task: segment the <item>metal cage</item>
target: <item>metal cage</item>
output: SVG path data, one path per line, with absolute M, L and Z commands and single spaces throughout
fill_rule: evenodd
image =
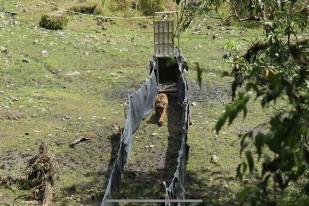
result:
M 178 12 L 156 12 L 154 16 L 153 22 L 154 36 L 154 59 L 156 67 L 156 75 L 158 86 L 158 91 L 166 93 L 174 92 L 178 92 L 177 85 L 178 79 L 180 74 L 179 67 L 176 57 L 176 53 L 175 42 L 174 40 L 176 36 L 178 37 L 178 48 L 179 46 L 179 36 L 180 35 L 176 35 L 175 24 L 175 18 L 178 25 Z

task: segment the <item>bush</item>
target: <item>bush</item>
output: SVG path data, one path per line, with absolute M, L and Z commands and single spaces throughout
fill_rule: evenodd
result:
M 138 3 L 138 9 L 145 15 L 153 15 L 155 11 L 156 12 L 159 12 L 164 10 L 165 8 L 165 1 L 163 0 L 139 0 Z
M 46 29 L 55 30 L 60 30 L 64 28 L 68 23 L 68 20 L 66 16 L 62 15 L 43 15 L 41 18 L 40 23 L 39 21 L 39 26 Z
M 74 6 L 70 8 L 70 11 L 75 12 L 86 14 L 95 14 L 97 10 L 96 8 L 98 7 L 95 5 L 81 5 L 79 6 Z

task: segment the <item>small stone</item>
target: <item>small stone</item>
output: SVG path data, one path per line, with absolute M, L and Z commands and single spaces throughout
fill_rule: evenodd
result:
M 87 56 L 90 54 L 86 51 L 84 51 L 84 55 Z
M 73 72 L 68 72 L 63 75 L 67 76 L 76 76 L 80 75 L 80 72 L 76 71 L 71 71 Z
M 198 104 L 196 102 L 192 102 L 191 104 L 192 106 L 196 106 Z
M 8 49 L 2 46 L 0 46 L 0 52 L 3 53 L 8 53 Z
M 64 145 L 66 143 L 63 141 L 56 141 L 55 143 L 57 146 Z
M 23 59 L 22 57 L 22 62 L 26 63 L 30 63 L 30 60 L 28 58 L 24 57 Z
M 151 136 L 153 137 L 159 135 L 156 133 L 152 133 Z
M 152 148 L 156 145 L 151 145 L 153 144 L 149 145 L 150 148 Z
M 225 188 L 223 189 L 228 189 L 228 185 L 226 184 L 225 183 L 223 187 Z
M 66 114 L 65 119 L 69 119 L 71 118 L 67 115 Z
M 216 155 L 211 155 L 211 163 L 218 163 L 219 159 L 220 158 Z
M 48 57 L 48 51 L 44 50 L 41 52 L 42 57 L 43 56 L 44 57 Z
M 249 180 L 248 179 L 244 179 L 243 182 L 243 184 L 249 184 Z
M 18 98 L 13 96 L 12 97 L 11 95 L 10 100 L 14 102 L 18 101 Z
M 120 49 L 120 52 L 128 52 L 128 49 L 127 48 L 124 48 Z

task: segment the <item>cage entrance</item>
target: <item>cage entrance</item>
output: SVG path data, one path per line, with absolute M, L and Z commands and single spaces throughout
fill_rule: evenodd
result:
M 178 63 L 176 59 L 177 58 L 171 57 L 159 57 L 161 58 L 157 58 L 158 68 L 158 78 L 159 88 L 159 92 L 176 92 L 177 90 L 177 83 L 180 73 L 180 71 L 178 69 Z

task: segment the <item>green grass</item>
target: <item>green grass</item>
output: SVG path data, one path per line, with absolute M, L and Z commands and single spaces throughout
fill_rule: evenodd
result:
M 94 205 L 98 204 L 106 186 L 106 175 L 111 153 L 111 142 L 110 137 L 114 132 L 115 125 L 123 126 L 124 120 L 123 104 L 129 89 L 136 89 L 147 77 L 148 72 L 147 68 L 149 60 L 153 54 L 153 38 L 151 22 L 147 20 L 117 20 L 114 24 L 106 23 L 107 30 L 102 30 L 93 17 L 70 16 L 67 28 L 62 31 L 48 31 L 38 27 L 40 15 L 54 11 L 44 5 L 34 6 L 33 0 L 19 1 L 1 1 L 4 10 L 17 11 L 17 26 L 2 24 L 11 20 L 7 15 L 0 19 L 0 31 L 1 45 L 8 49 L 9 55 L 0 52 L 0 109 L 9 112 L 18 111 L 23 115 L 17 120 L 0 119 L 0 165 L 5 164 L 5 169 L 0 169 L 0 176 L 11 175 L 17 177 L 23 174 L 28 159 L 36 153 L 39 144 L 43 141 L 47 143 L 58 164 L 58 176 L 55 186 L 56 191 L 55 205 L 70 205 L 79 204 Z M 216 120 L 230 100 L 227 94 L 232 79 L 228 77 L 222 78 L 221 71 L 230 71 L 229 65 L 223 61 L 224 46 L 228 41 L 235 40 L 244 48 L 250 40 L 259 38 L 261 31 L 257 29 L 242 29 L 232 26 L 229 31 L 224 27 L 219 26 L 217 22 L 206 20 L 201 35 L 191 35 L 191 30 L 181 35 L 180 48 L 190 64 L 197 60 L 206 71 L 203 75 L 203 89 L 191 99 L 198 104 L 192 108 L 192 124 L 189 131 L 190 154 L 187 169 L 187 197 L 201 198 L 218 205 L 228 205 L 230 201 L 235 201 L 240 184 L 235 179 L 235 170 L 240 160 L 239 151 L 238 133 L 250 128 L 267 117 L 256 102 L 250 109 L 251 114 L 245 122 L 240 119 L 231 127 L 225 128 L 217 137 L 213 131 Z M 149 159 L 155 157 L 144 148 L 150 140 L 164 157 L 168 144 L 166 127 L 161 128 L 161 138 L 153 139 L 150 134 L 157 131 L 157 125 L 145 122 L 137 135 L 139 137 L 134 146 L 130 166 L 144 158 L 145 153 Z M 11 203 L 15 197 L 27 192 L 16 189 L 15 193 L 8 189 L 0 186 L 0 203 Z M 73 140 L 87 136 L 94 140 L 78 145 L 74 150 L 68 146 Z M 191 91 L 195 90 L 195 71 L 189 70 L 187 75 Z M 210 157 L 213 153 L 220 157 L 218 165 L 210 164 Z M 67 8 L 75 4 L 57 0 L 55 4 Z M 161 185 L 155 192 L 145 191 L 146 195 L 159 194 Z M 138 23 L 148 24 L 148 29 L 140 29 Z M 40 54 L 44 50 L 48 51 L 48 57 L 44 57 Z M 22 62 L 23 57 L 29 59 L 30 63 Z M 153 167 L 146 168 L 150 172 L 155 172 Z M 205 25 L 211 25 L 214 29 L 207 29 Z M 73 72 L 79 72 L 74 75 L 69 74 Z M 26 7 L 26 12 L 21 11 Z M 16 97 L 17 101 L 11 101 Z

